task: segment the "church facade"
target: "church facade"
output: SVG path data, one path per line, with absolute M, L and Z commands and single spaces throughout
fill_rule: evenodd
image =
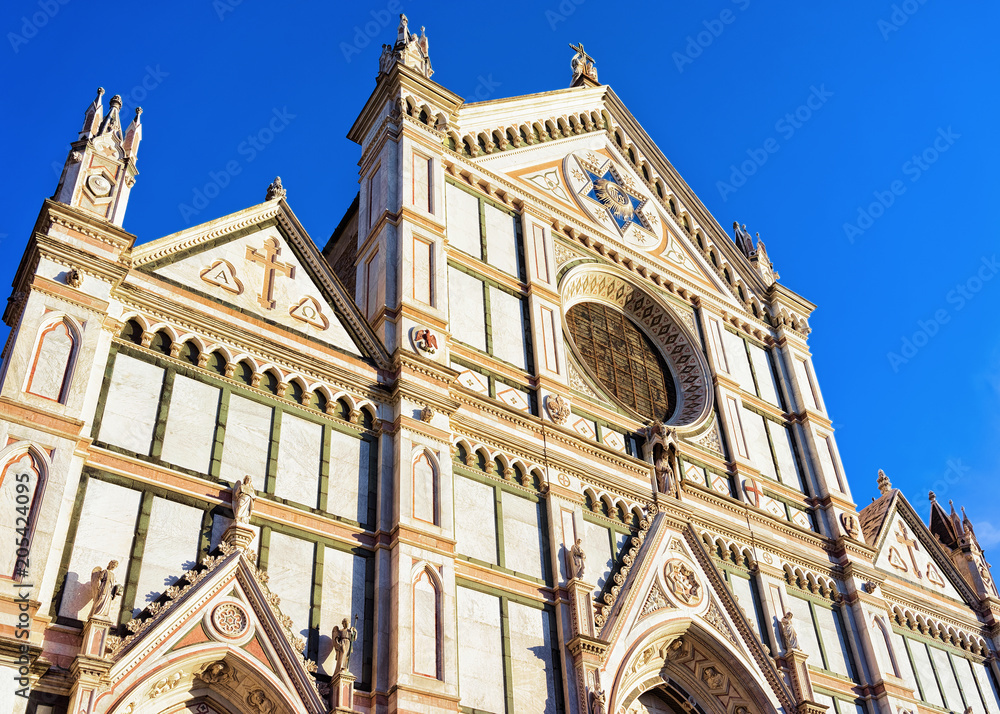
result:
M 53 198 L 45 200 L 19 267 L 3 320 L 11 328 L 0 371 L 0 710 L 32 714 L 258 714 L 344 712 L 479 712 L 519 714 L 942 714 L 997 714 L 1000 598 L 969 518 L 932 499 L 928 523 L 880 471 L 877 498 L 859 508 L 844 472 L 808 346 L 810 302 L 780 284 L 763 243 L 739 225 L 723 230 L 597 71 L 582 45 L 574 48 L 570 88 L 472 104 L 433 81 L 428 38 L 411 33 L 403 17 L 394 43 L 383 47 L 376 86 L 348 135 L 360 146 L 359 195 L 322 251 L 297 220 L 278 178 L 259 205 L 151 241 L 123 229 L 142 133 L 139 111 L 126 128 L 119 97 L 90 104 Z

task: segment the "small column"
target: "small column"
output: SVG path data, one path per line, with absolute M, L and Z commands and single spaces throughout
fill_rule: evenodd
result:
M 583 682 L 584 686 L 577 686 L 579 712 L 591 712 L 591 692 L 598 689 L 598 673 L 607 644 L 596 636 L 591 586 L 580 578 L 582 568 L 574 568 L 576 577 L 572 578 L 567 585 L 571 599 L 573 636 L 568 645 L 577 675 L 577 682 Z

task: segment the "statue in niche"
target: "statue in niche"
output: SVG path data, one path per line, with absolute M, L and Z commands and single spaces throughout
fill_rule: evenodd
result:
M 255 501 L 257 497 L 250 476 L 246 475 L 242 481 L 236 481 L 233 486 L 231 492 L 231 505 L 233 512 L 235 522 L 240 525 L 249 525 Z
M 647 458 L 652 457 L 656 479 L 657 491 L 679 498 L 680 494 L 679 480 L 676 475 L 676 452 L 675 431 L 660 421 L 651 421 L 643 431 L 646 438 L 646 449 Z
M 334 626 L 332 636 L 334 648 L 336 652 L 336 666 L 334 672 L 335 675 L 349 667 L 350 658 L 354 643 L 358 636 L 358 632 L 355 626 L 351 626 L 349 618 L 344 618 L 342 622 L 342 626 Z M 355 615 L 355 623 L 357 620 L 357 615 Z
M 780 620 L 780 628 L 783 641 L 787 651 L 799 650 L 800 648 L 796 631 L 792 623 L 793 615 L 789 610 Z
M 604 691 L 600 689 L 595 689 L 592 693 L 592 701 L 591 710 L 592 714 L 606 714 L 607 709 L 606 706 L 606 695 Z
M 573 570 L 572 574 L 574 578 L 583 579 L 585 568 L 586 555 L 582 546 L 582 539 L 578 538 L 572 547 L 570 552 L 572 561 Z
M 118 564 L 118 560 L 111 560 L 106 568 L 97 567 L 92 571 L 91 584 L 93 602 L 89 616 L 105 618 L 109 616 L 113 600 L 122 594 L 122 586 L 116 584 L 114 571 Z

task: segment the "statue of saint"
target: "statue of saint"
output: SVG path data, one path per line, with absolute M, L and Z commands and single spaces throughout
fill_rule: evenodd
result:
M 240 525 L 249 525 L 253 509 L 254 503 L 257 497 L 249 475 L 246 475 L 242 481 L 235 482 L 231 491 L 231 505 L 234 515 L 235 522 Z
M 92 571 L 91 586 L 93 603 L 88 617 L 108 617 L 114 599 L 120 595 L 122 589 L 120 585 L 116 585 L 114 571 L 118 564 L 118 560 L 111 560 L 106 568 L 97 567 Z
M 573 578 L 583 578 L 585 569 L 586 555 L 582 546 L 582 539 L 578 538 L 570 550 L 571 554 L 573 569 Z
M 344 618 L 342 622 L 342 627 L 338 626 L 334 626 L 332 636 L 334 648 L 336 652 L 336 666 L 334 675 L 349 667 L 351 653 L 353 649 L 353 645 L 358 636 L 357 628 L 351 626 L 349 618 Z
M 780 620 L 780 628 L 786 651 L 799 650 L 800 648 L 797 634 L 792 623 L 793 615 L 789 610 Z
M 591 708 L 592 714 L 606 714 L 607 709 L 606 706 L 606 693 L 601 689 L 595 689 L 592 693 L 592 703 Z
M 667 449 L 660 448 L 660 453 L 654 464 L 654 469 L 656 474 L 657 484 L 660 492 L 673 495 L 675 494 L 674 483 L 674 473 L 670 463 L 670 455 Z

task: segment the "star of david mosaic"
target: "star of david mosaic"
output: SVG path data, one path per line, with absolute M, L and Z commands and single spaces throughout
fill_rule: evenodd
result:
M 614 229 L 624 242 L 643 249 L 650 249 L 659 245 L 661 237 L 654 226 L 660 222 L 651 209 L 650 199 L 641 192 L 630 178 L 604 156 L 588 152 L 585 156 L 573 155 L 567 157 L 569 184 L 581 206 L 601 225 Z

